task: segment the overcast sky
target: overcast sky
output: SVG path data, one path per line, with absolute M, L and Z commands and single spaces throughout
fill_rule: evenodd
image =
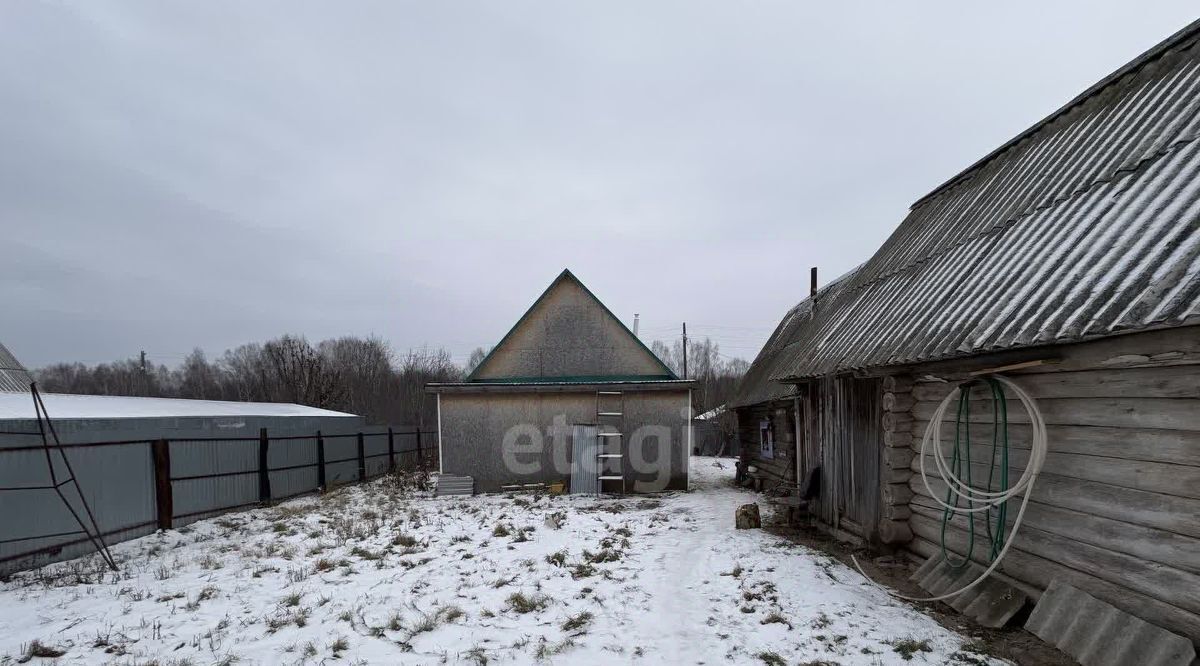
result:
M 119 2 L 0 2 L 0 339 L 30 367 L 57 361 L 105 362 L 138 354 L 174 366 L 196 345 L 217 356 L 227 348 L 293 331 L 316 340 L 344 334 L 379 335 L 400 351 L 424 345 L 447 347 L 461 363 L 473 347 L 494 344 L 561 269 L 568 266 L 624 320 L 641 312 L 643 339 L 670 338 L 685 320 L 692 335 L 711 335 L 726 355 L 752 358 L 785 310 L 806 295 L 809 265 L 820 266 L 823 283 L 869 257 L 919 197 L 1197 16 L 1194 2 L 963 3 L 638 2 Z

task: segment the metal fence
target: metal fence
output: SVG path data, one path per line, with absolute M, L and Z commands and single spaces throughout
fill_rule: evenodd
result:
M 437 451 L 436 434 L 411 427 L 362 427 L 354 432 L 272 436 L 265 427 L 256 436 L 171 438 L 60 444 L 79 482 L 79 492 L 70 489 L 66 498 L 79 511 L 82 507 L 80 492 L 92 511 L 105 542 L 111 544 L 149 534 L 158 529 L 169 529 L 228 511 L 277 501 L 345 484 L 367 480 L 399 469 L 436 469 Z M 86 536 L 50 484 L 52 464 L 59 480 L 67 475 L 60 453 L 52 449 L 49 458 L 39 438 L 28 432 L 0 432 L 0 474 L 0 574 L 76 557 L 94 550 Z

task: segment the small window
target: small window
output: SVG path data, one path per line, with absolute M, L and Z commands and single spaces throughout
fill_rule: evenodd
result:
M 759 430 L 760 434 L 760 457 L 767 459 L 774 459 L 773 429 L 771 421 L 767 419 L 760 420 Z

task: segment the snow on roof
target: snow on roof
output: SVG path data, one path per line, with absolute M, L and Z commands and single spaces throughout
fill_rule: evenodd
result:
M 725 405 L 722 405 L 705 412 L 695 417 L 696 420 L 710 420 L 719 416 L 725 412 Z
M 265 416 L 303 416 L 352 417 L 356 415 L 288 403 L 262 403 L 160 398 L 58 394 L 41 394 L 51 419 L 96 419 L 180 417 Z M 30 393 L 0 393 L 0 419 L 33 419 L 36 415 Z

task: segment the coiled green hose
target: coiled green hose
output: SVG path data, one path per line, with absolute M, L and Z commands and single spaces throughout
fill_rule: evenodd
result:
M 984 380 L 972 380 L 959 386 L 959 400 L 955 426 L 955 439 L 950 466 L 955 475 L 965 479 L 967 485 L 973 487 L 970 428 L 970 404 L 973 386 L 983 383 L 990 389 L 993 415 L 992 446 L 986 490 L 992 490 L 995 483 L 996 459 L 1000 453 L 999 481 L 1000 491 L 1006 493 L 1009 489 L 1009 448 L 1007 402 L 1002 385 L 995 378 L 989 377 Z M 976 537 L 976 513 L 968 512 L 968 538 L 966 554 L 961 560 L 955 561 L 951 556 L 946 544 L 947 527 L 958 513 L 959 497 L 948 485 L 944 507 L 941 528 L 941 550 L 943 559 L 953 568 L 960 569 L 968 565 L 974 552 Z M 988 560 L 993 562 L 1004 548 L 1007 513 L 1007 499 L 997 505 L 988 505 L 988 516 L 984 519 L 989 545 Z

